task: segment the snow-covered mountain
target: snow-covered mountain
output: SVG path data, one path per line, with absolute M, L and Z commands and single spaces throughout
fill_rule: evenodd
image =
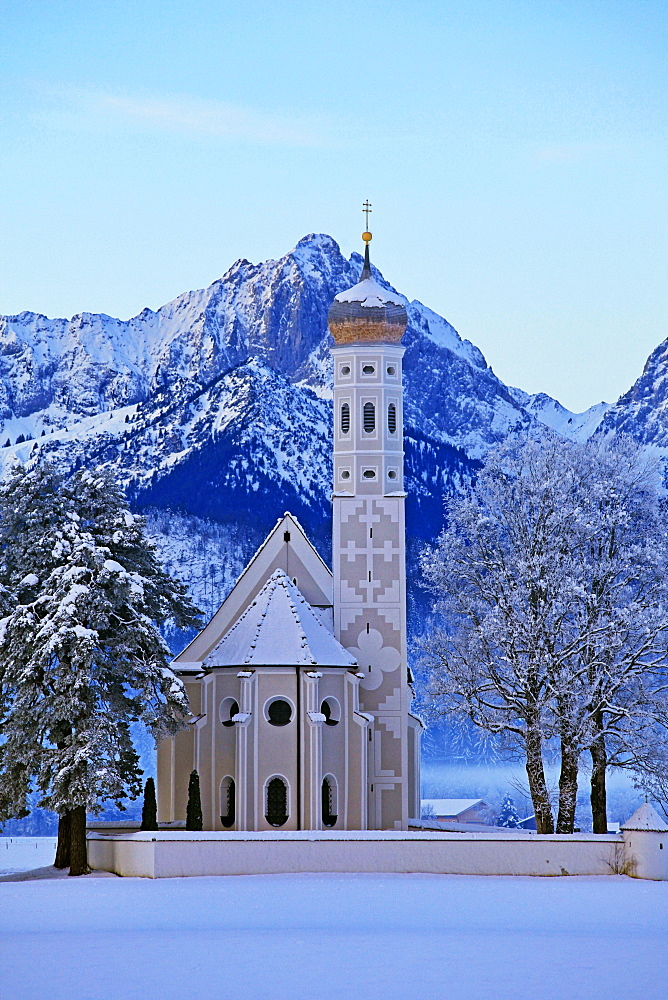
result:
M 650 446 L 660 454 L 668 456 L 668 340 L 664 340 L 650 355 L 641 375 L 629 390 L 621 396 L 614 406 L 610 407 L 601 424 L 601 432 L 620 432 L 627 433 L 643 444 Z
M 326 316 L 334 295 L 357 282 L 363 261 L 356 253 L 347 261 L 331 236 L 310 234 L 280 260 L 255 265 L 241 259 L 208 288 L 186 293 L 154 312 L 146 309 L 127 322 L 94 313 L 53 320 L 28 312 L 0 319 L 0 469 L 17 460 L 47 459 L 66 466 L 109 464 L 120 467 L 137 508 L 174 509 L 185 515 L 245 529 L 249 548 L 286 508 L 298 516 L 325 555 L 329 547 L 332 377 Z M 409 322 L 405 338 L 405 420 L 409 534 L 413 539 L 433 537 L 440 524 L 442 494 L 470 473 L 489 447 L 515 430 L 539 434 L 545 424 L 574 439 L 589 436 L 605 415 L 606 403 L 575 415 L 550 398 L 507 387 L 490 369 L 480 351 L 446 321 L 418 301 L 407 303 Z M 374 269 L 375 279 L 391 288 L 381 274 Z

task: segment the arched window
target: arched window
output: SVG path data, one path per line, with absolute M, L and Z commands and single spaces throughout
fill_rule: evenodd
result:
M 265 817 L 268 823 L 275 827 L 281 827 L 287 822 L 288 816 L 288 791 L 286 782 L 280 777 L 273 777 L 268 782 L 266 786 L 266 806 Z
M 235 783 L 233 777 L 227 776 L 222 779 L 220 786 L 220 815 L 221 823 L 224 828 L 229 828 L 233 826 L 235 821 Z
M 234 724 L 233 719 L 235 715 L 239 713 L 239 707 L 237 701 L 229 696 L 221 702 L 219 710 L 219 717 L 223 726 L 228 727 L 232 727 Z
M 345 434 L 349 433 L 350 427 L 350 407 L 348 403 L 343 403 L 341 407 L 340 416 L 340 423 L 341 433 Z
M 363 428 L 366 433 L 374 432 L 376 423 L 375 420 L 375 405 L 371 402 L 364 403 L 363 412 Z
M 390 403 L 388 407 L 387 416 L 388 429 L 389 433 L 394 434 L 396 433 L 397 425 L 397 415 L 396 406 L 394 403 Z
M 326 775 L 323 779 L 321 789 L 322 803 L 321 807 L 323 827 L 332 827 L 336 824 L 337 818 L 337 790 L 335 778 L 331 775 Z
M 325 724 L 329 726 L 335 726 L 339 723 L 341 716 L 340 704 L 336 698 L 329 697 L 322 702 L 320 711 L 325 717 Z
M 289 702 L 283 699 L 273 699 L 266 707 L 266 716 L 267 720 L 271 725 L 278 726 L 284 726 L 290 723 L 292 716 L 292 707 Z

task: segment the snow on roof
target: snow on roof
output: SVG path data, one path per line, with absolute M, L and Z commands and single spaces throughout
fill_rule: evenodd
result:
M 277 665 L 313 665 L 355 667 L 357 662 L 338 642 L 317 617 L 298 589 L 282 569 L 276 569 L 252 602 L 214 648 L 204 661 L 204 666 Z
M 368 277 L 359 282 L 351 288 L 336 295 L 335 302 L 356 302 L 365 307 L 381 307 L 388 304 L 403 306 L 406 300 L 382 287 L 373 277 Z
M 644 803 L 639 808 L 621 827 L 622 830 L 631 830 L 661 832 L 668 832 L 668 826 L 652 806 L 648 803 Z
M 466 799 L 454 798 L 452 799 L 422 799 L 422 806 L 432 806 L 435 815 L 452 816 L 459 815 L 476 806 L 486 806 L 482 799 Z

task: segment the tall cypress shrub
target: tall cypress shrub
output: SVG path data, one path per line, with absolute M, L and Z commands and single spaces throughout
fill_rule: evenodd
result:
M 150 777 L 145 781 L 144 796 L 142 811 L 141 830 L 148 831 L 158 831 L 156 793 L 154 779 Z
M 199 778 L 197 770 L 193 770 L 190 775 L 188 790 L 188 799 L 186 817 L 186 829 L 193 831 L 201 831 L 203 827 L 203 822 Z

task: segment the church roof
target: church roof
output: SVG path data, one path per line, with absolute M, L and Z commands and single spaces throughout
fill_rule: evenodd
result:
M 332 574 L 310 542 L 298 520 L 287 512 L 278 521 L 242 572 L 235 585 L 211 620 L 172 662 L 173 668 L 182 673 L 195 673 L 200 671 L 205 660 L 258 594 L 275 569 L 282 569 L 291 578 L 295 578 L 302 594 L 311 607 L 319 609 L 320 617 L 326 617 L 332 624 Z
M 206 658 L 203 667 L 225 666 L 301 665 L 355 667 L 356 662 L 320 621 L 297 587 L 281 569 L 276 569 L 252 602 Z

